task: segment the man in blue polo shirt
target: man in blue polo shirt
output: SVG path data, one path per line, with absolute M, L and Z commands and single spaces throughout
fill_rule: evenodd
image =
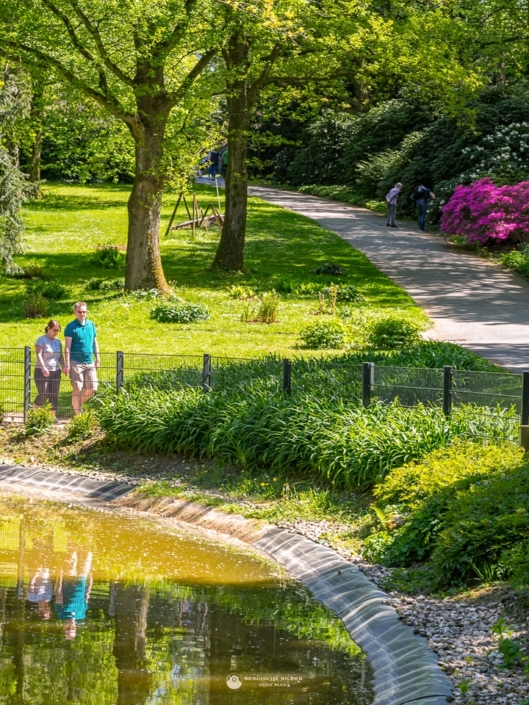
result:
M 65 338 L 65 361 L 64 374 L 69 374 L 73 390 L 72 403 L 75 415 L 79 414 L 82 406 L 92 395 L 98 386 L 98 382 L 96 369 L 100 366 L 100 358 L 94 323 L 86 318 L 88 312 L 86 302 L 77 302 L 74 307 L 75 320 L 67 325 L 64 332 Z

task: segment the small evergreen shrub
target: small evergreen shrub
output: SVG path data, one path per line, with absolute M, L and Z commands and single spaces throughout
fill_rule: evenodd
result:
M 89 438 L 98 430 L 98 422 L 97 418 L 93 412 L 89 410 L 83 410 L 83 412 L 74 417 L 68 422 L 67 429 L 67 438 L 68 442 L 72 443 Z
M 210 312 L 207 305 L 183 302 L 173 298 L 158 303 L 150 312 L 150 317 L 158 322 L 167 323 L 179 323 L 183 324 L 206 320 L 210 318 Z
M 41 435 L 55 423 L 55 415 L 53 414 L 51 405 L 47 403 L 42 406 L 38 407 L 35 406 L 29 409 L 27 413 L 24 431 L 24 435 L 31 436 Z
M 55 301 L 64 299 L 68 297 L 70 293 L 69 289 L 58 281 L 56 280 L 50 280 L 48 281 L 43 281 L 32 283 L 27 285 L 26 290 L 28 296 L 42 295 L 45 299 Z
M 86 289 L 92 291 L 120 291 L 124 289 L 124 281 L 120 279 L 113 279 L 91 278 L 86 285 Z
M 387 317 L 376 320 L 371 323 L 367 338 L 369 346 L 375 349 L 386 350 L 391 350 L 397 347 L 411 346 L 419 342 L 420 338 L 416 325 L 406 320 L 397 318 Z
M 90 263 L 94 266 L 106 269 L 117 269 L 123 265 L 123 255 L 120 251 L 119 247 L 110 243 L 106 243 L 98 245 L 90 259 Z
M 26 318 L 46 318 L 49 314 L 49 301 L 40 294 L 39 293 L 27 295 L 23 302 L 24 314 Z
M 347 332 L 343 325 L 338 321 L 317 322 L 302 330 L 300 334 L 300 339 L 305 347 L 311 349 L 340 349 L 344 347 L 347 340 Z

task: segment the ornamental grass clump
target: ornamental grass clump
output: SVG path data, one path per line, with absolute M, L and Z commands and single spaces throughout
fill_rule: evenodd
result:
M 107 395 L 102 398 L 98 411 L 101 425 L 110 439 L 122 446 L 153 452 L 204 456 L 251 469 L 267 467 L 274 472 L 314 475 L 339 487 L 367 488 L 382 480 L 391 469 L 421 458 L 437 448 L 444 447 L 456 437 L 475 434 L 491 438 L 510 438 L 517 431 L 508 412 L 500 412 L 492 418 L 489 411 L 472 406 L 458 407 L 447 419 L 440 408 L 419 406 L 407 409 L 396 402 L 388 405 L 376 402 L 366 409 L 351 400 L 344 401 L 318 387 L 313 394 L 308 388 L 289 396 L 273 390 L 267 380 L 258 379 L 245 385 L 207 394 L 198 389 L 162 390 L 127 387 L 118 395 Z
M 529 181 L 519 183 L 513 186 L 496 186 L 490 178 L 483 178 L 469 186 L 457 185 L 452 197 L 443 208 L 440 225 L 442 232 L 464 236 L 468 243 L 486 243 L 490 241 L 506 241 L 526 238 L 529 233 Z

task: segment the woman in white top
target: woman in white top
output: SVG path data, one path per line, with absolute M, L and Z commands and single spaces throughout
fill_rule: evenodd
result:
M 36 342 L 37 361 L 34 376 L 36 386 L 39 393 L 34 402 L 34 406 L 41 406 L 48 402 L 52 405 L 53 413 L 57 414 L 58 399 L 62 368 L 64 364 L 61 341 L 56 336 L 62 328 L 57 320 L 50 320 L 45 329 L 45 335 L 39 337 Z

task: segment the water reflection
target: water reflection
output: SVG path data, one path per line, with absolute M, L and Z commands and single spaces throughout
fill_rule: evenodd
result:
M 55 505 L 32 506 L 21 500 L 0 499 L 0 704 L 63 705 L 74 703 L 86 705 L 363 705 L 372 701 L 366 662 L 340 622 L 295 583 L 277 575 L 274 568 L 250 554 L 168 530 L 135 519 Z

